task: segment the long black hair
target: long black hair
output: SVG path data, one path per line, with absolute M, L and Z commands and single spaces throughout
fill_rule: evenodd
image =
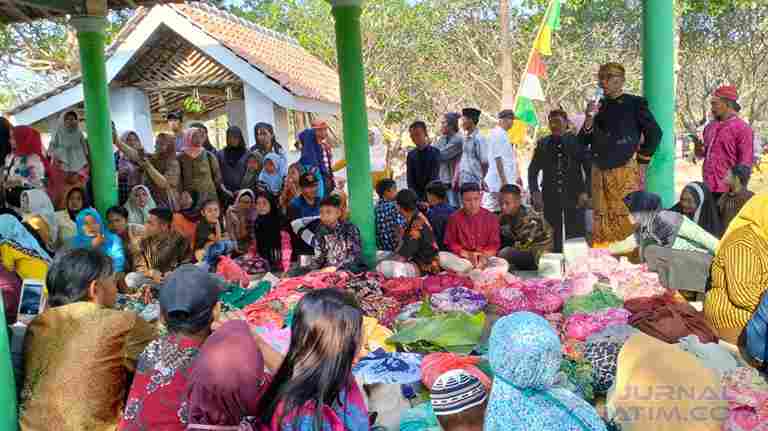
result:
M 279 404 L 283 404 L 283 416 L 301 408 L 308 402 L 315 402 L 315 411 L 314 429 L 323 430 L 322 411 L 324 405 L 331 405 L 338 400 L 341 393 L 349 384 L 353 362 L 361 347 L 363 332 L 363 314 L 354 298 L 350 294 L 331 288 L 311 291 L 299 301 L 291 329 L 290 348 L 278 371 L 260 401 L 258 409 L 262 423 L 269 424 Z M 282 416 L 277 422 L 282 426 Z
M 263 129 L 268 130 L 272 137 L 272 145 L 273 147 L 271 152 L 278 154 L 284 154 L 283 148 L 278 142 L 275 135 L 273 127 L 269 123 L 259 122 L 254 127 L 254 138 L 256 141 L 256 145 L 253 147 L 266 155 L 267 151 L 258 141 L 258 130 Z

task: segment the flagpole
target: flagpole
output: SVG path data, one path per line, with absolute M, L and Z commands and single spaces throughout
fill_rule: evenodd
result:
M 555 1 L 561 1 L 559 0 L 550 0 L 540 25 L 535 39 L 531 49 L 524 69 L 520 80 L 519 85 L 517 92 L 515 96 L 514 105 L 512 109 L 517 109 L 517 104 L 520 92 L 521 92 L 528 70 L 536 48 L 536 44 L 540 37 L 547 22 L 548 17 Z

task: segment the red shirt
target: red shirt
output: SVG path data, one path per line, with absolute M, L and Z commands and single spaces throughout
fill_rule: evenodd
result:
M 490 253 L 494 255 L 497 253 L 501 245 L 499 220 L 496 216 L 487 210 L 481 208 L 479 212 L 472 216 L 468 215 L 464 210 L 460 210 L 453 213 L 448 220 L 445 236 L 445 244 L 449 251 L 460 256 L 463 251 Z
M 167 335 L 149 344 L 139 358 L 133 382 L 124 413 L 118 427 L 119 431 L 141 431 L 145 430 L 162 431 L 185 431 L 187 426 L 188 410 L 185 394 L 189 370 L 197 355 L 202 342 L 174 335 Z

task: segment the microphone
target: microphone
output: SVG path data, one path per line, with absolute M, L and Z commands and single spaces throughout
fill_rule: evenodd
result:
M 604 92 L 603 88 L 599 87 L 595 90 L 595 93 L 593 99 L 592 98 L 593 108 L 591 112 L 590 111 L 590 116 L 594 117 L 599 111 L 600 105 L 600 103 L 604 96 Z

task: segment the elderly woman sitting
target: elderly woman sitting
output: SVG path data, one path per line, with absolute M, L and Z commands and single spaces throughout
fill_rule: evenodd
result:
M 732 221 L 721 242 L 713 261 L 711 272 L 711 288 L 707 293 L 704 305 L 704 312 L 708 321 L 717 331 L 721 339 L 734 343 L 758 307 L 762 295 L 768 287 L 768 195 L 764 194 L 752 198 Z
M 646 192 L 632 192 L 625 197 L 625 203 L 630 212 L 632 221 L 636 228 L 634 233 L 623 241 L 610 245 L 609 250 L 615 254 L 629 253 L 640 246 L 641 255 L 652 271 L 659 273 L 662 284 L 667 288 L 698 292 L 704 292 L 709 270 L 718 242 L 716 238 L 689 218 L 679 213 L 662 209 L 660 196 Z

